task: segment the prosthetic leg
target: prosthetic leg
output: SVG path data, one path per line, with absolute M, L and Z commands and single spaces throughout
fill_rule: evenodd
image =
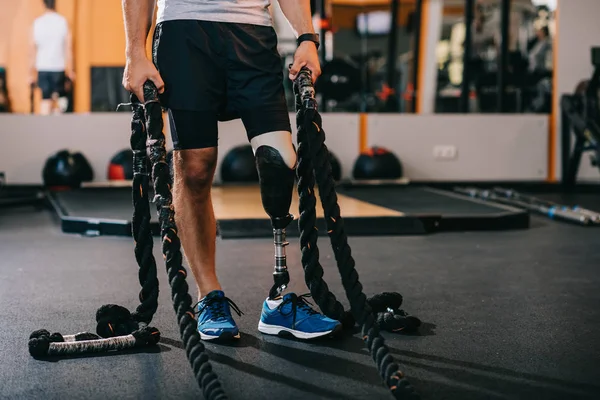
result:
M 274 233 L 275 263 L 273 275 L 274 283 L 269 293 L 269 298 L 273 299 L 279 296 L 287 288 L 289 281 L 289 274 L 287 269 L 285 247 L 289 244 L 286 240 L 286 228 L 294 217 L 289 213 L 294 185 L 295 171 L 287 165 L 279 151 L 269 145 L 262 145 L 255 150 L 256 165 L 259 177 L 263 207 L 270 218 Z

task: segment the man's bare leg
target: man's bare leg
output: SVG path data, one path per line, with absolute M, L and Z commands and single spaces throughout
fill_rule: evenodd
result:
M 51 112 L 53 115 L 57 115 L 60 114 L 60 110 L 58 105 L 59 95 L 56 91 L 52 95 L 52 108 Z
M 217 160 L 217 147 L 200 149 L 180 150 L 173 152 L 174 183 L 173 188 L 173 202 L 175 209 L 176 223 L 186 258 L 196 281 L 199 299 L 214 290 L 222 290 L 215 269 L 216 233 L 216 222 L 211 197 L 211 188 Z
M 51 99 L 42 99 L 40 103 L 40 110 L 39 114 L 43 116 L 46 116 L 51 115 L 53 106 L 53 100 Z

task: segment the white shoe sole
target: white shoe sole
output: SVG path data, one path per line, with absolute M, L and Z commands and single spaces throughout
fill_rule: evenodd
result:
M 299 339 L 311 339 L 328 335 L 337 329 L 320 332 L 309 333 L 295 330 L 280 326 L 266 324 L 259 320 L 258 329 L 262 333 L 272 335 L 279 335 L 283 333 L 288 333 Z
M 199 331 L 200 336 L 202 340 L 208 341 L 215 340 L 224 340 L 239 339 L 240 335 L 239 331 L 236 335 L 234 335 L 230 332 L 224 332 L 219 336 L 207 335 Z

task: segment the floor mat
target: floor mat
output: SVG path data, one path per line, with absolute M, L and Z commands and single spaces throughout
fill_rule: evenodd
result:
M 446 216 L 476 214 L 497 214 L 506 211 L 506 208 L 496 206 L 477 201 L 472 201 L 461 196 L 457 196 L 452 193 L 429 188 L 400 186 L 393 187 L 389 186 L 377 187 L 364 186 L 356 187 L 343 186 L 339 189 L 339 193 L 388 208 L 409 214 L 418 214 L 437 213 Z
M 346 234 L 354 236 L 423 234 L 444 231 L 525 229 L 529 227 L 529 216 L 526 212 L 499 205 L 492 205 L 449 192 L 426 188 L 384 188 L 380 187 L 360 188 L 347 188 L 341 187 L 338 191 L 337 201 L 343 218 Z M 131 188 L 97 188 L 91 188 L 53 193 L 51 202 L 62 220 L 63 232 L 91 235 L 131 235 L 132 201 Z M 217 186 L 212 189 L 212 202 L 222 238 L 239 238 L 270 237 L 272 233 L 271 222 L 263 208 L 259 186 Z M 321 231 L 328 230 L 320 200 L 316 200 L 317 228 Z M 298 194 L 294 193 L 290 210 L 297 218 L 300 214 Z M 151 207 L 152 230 L 156 235 L 160 232 L 154 207 Z M 288 235 L 297 237 L 300 233 L 297 221 L 288 226 Z

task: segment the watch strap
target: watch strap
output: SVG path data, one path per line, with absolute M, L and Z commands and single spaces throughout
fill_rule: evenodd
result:
M 297 45 L 299 45 L 303 42 L 305 41 L 309 41 L 314 42 L 318 50 L 320 44 L 320 39 L 318 34 L 314 33 L 304 33 L 306 34 L 301 34 L 297 39 Z

